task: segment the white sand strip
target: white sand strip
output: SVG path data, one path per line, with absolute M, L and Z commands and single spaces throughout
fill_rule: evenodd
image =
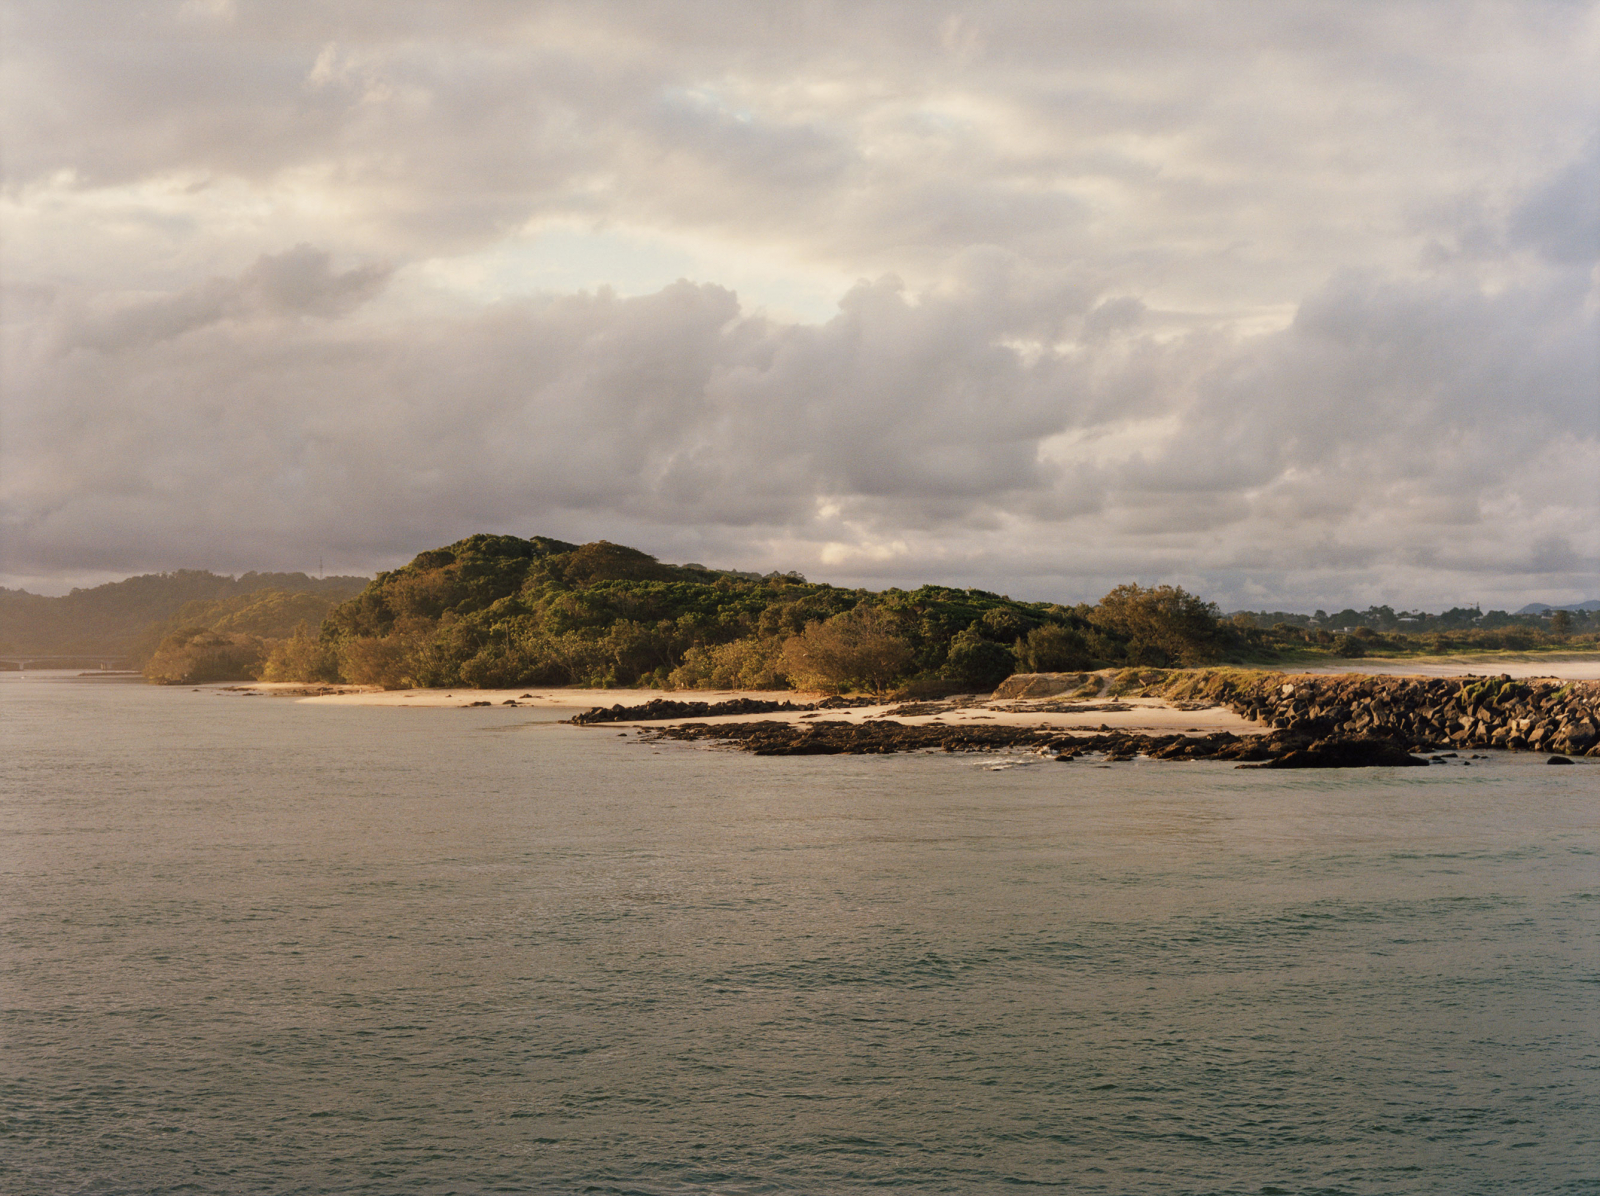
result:
M 1163 700 L 1145 698 L 1089 699 L 1075 702 L 1055 699 L 983 701 L 930 714 L 890 715 L 899 703 L 814 712 L 783 712 L 676 720 L 714 723 L 759 720 L 795 723 L 823 719 L 856 723 L 890 716 L 902 724 L 991 725 L 1027 726 L 1086 732 L 1108 729 L 1166 734 L 1229 731 L 1239 735 L 1264 733 L 1265 726 L 1251 723 L 1220 705 L 1198 710 L 1182 710 Z M 380 690 L 372 687 L 338 686 L 319 687 L 293 683 L 264 683 L 227 687 L 237 692 L 251 691 L 293 697 L 306 704 L 405 707 L 463 708 L 479 702 L 498 708 L 510 703 L 518 707 L 582 710 L 615 705 L 636 706 L 657 698 L 675 701 L 715 703 L 739 698 L 803 704 L 819 700 L 821 695 L 788 691 L 716 691 L 604 690 L 552 687 L 487 690 L 457 689 Z M 598 724 L 616 727 L 642 727 L 667 725 L 658 721 Z M 308 688 L 336 691 L 306 696 Z

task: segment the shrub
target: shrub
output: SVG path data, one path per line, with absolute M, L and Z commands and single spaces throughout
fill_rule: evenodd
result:
M 1025 672 L 1078 672 L 1092 668 L 1094 663 L 1083 635 L 1077 630 L 1057 624 L 1047 624 L 1031 631 L 1017 642 L 1014 652 L 1019 670 Z
M 679 689 L 788 689 L 789 679 L 782 669 L 783 641 L 776 639 L 747 639 L 714 646 L 697 645 L 688 649 L 681 665 L 669 674 L 667 680 L 669 687 Z
M 406 647 L 398 635 L 383 636 L 358 636 L 347 639 L 339 647 L 339 670 L 344 679 L 354 684 L 379 686 L 386 689 L 405 688 L 408 684 Z
M 1342 634 L 1336 637 L 1333 647 L 1334 654 L 1348 658 L 1359 658 L 1366 656 L 1366 648 L 1361 639 L 1349 634 Z
M 271 647 L 262 670 L 261 680 L 277 682 L 336 682 L 339 676 L 337 655 L 330 646 L 311 636 L 306 625 L 301 624 L 289 638 L 278 641 Z
M 781 655 L 781 666 L 788 676 L 805 688 L 832 690 L 861 685 L 881 693 L 910 669 L 914 658 L 910 645 L 898 634 L 891 621 L 873 606 L 862 604 L 829 620 L 809 622 L 803 632 L 786 640 Z
M 1204 665 L 1217 659 L 1221 648 L 1220 619 L 1216 606 L 1175 586 L 1143 587 L 1131 584 L 1117 587 L 1105 596 L 1093 612 L 1093 620 L 1098 626 L 1126 640 L 1126 658 L 1130 664 L 1160 667 Z
M 986 692 L 991 691 L 1015 671 L 1016 657 L 1009 648 L 982 637 L 970 627 L 954 636 L 946 660 L 945 672 L 947 676 L 972 687 L 973 691 Z
M 237 633 L 225 633 L 199 628 L 186 628 L 173 633 L 163 639 L 143 670 L 146 678 L 160 684 L 193 684 L 222 681 L 256 680 L 261 670 L 263 657 L 263 643 L 258 637 Z

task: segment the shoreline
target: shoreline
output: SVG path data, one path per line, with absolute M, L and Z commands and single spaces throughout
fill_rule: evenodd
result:
M 1103 730 L 1152 734 L 1212 734 L 1224 731 L 1240 736 L 1264 734 L 1267 730 L 1217 703 L 1176 703 L 1160 698 L 1029 699 L 994 699 L 987 695 L 966 695 L 934 702 L 886 701 L 825 711 L 827 720 L 856 726 L 891 717 L 903 725 L 1002 726 L 1091 733 Z M 653 701 L 718 703 L 743 700 L 804 705 L 825 701 L 826 695 L 801 691 L 661 690 L 599 690 L 559 687 L 494 690 L 379 690 L 368 687 L 311 687 L 297 683 L 240 684 L 205 688 L 288 697 L 307 705 L 448 708 L 534 708 L 585 711 L 622 705 L 630 709 Z M 730 725 L 750 721 L 750 714 L 734 714 L 664 719 L 646 717 L 605 720 L 603 726 L 636 728 L 695 723 Z M 762 712 L 761 721 L 797 725 L 816 719 L 815 710 Z M 907 707 L 930 708 L 913 714 Z M 338 692 L 307 693 L 319 688 Z
M 1297 673 L 1223 668 L 1100 678 L 1099 696 L 1088 696 L 1094 674 L 1016 674 L 993 694 L 968 694 L 928 700 L 822 699 L 792 691 L 606 691 L 553 687 L 518 690 L 402 690 L 281 684 L 219 687 L 244 697 L 276 693 L 311 704 L 571 710 L 567 723 L 633 731 L 655 738 L 719 741 L 761 755 L 890 753 L 916 750 L 979 751 L 1029 749 L 1070 760 L 1078 750 L 1173 759 L 1230 759 L 1271 767 L 1408 766 L 1451 749 L 1500 749 L 1548 753 L 1556 763 L 1570 756 L 1600 756 L 1600 682 L 1549 677 L 1388 675 L 1367 673 Z M 1114 696 L 1113 688 L 1140 689 L 1142 696 Z M 597 696 L 624 697 L 631 701 L 598 705 Z

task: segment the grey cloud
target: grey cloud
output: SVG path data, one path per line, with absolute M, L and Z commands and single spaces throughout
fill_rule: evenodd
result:
M 834 564 L 839 577 L 904 582 L 961 572 L 997 552 L 1019 588 L 1058 583 L 1079 598 L 1120 566 L 1202 578 L 1224 597 L 1246 569 L 1344 578 L 1353 587 L 1372 571 L 1413 569 L 1420 550 L 1443 546 L 1420 576 L 1469 578 L 1483 558 L 1523 568 L 1524 544 L 1563 535 L 1569 550 L 1525 562 L 1546 577 L 1592 576 L 1598 497 L 1579 481 L 1600 452 L 1593 419 L 1553 441 L 1548 427 L 1571 421 L 1544 381 L 1590 368 L 1580 349 L 1595 317 L 1568 312 L 1576 327 L 1519 366 L 1537 399 L 1507 435 L 1494 388 L 1517 381 L 1485 327 L 1511 338 L 1550 315 L 1550 296 L 1527 293 L 1475 299 L 1361 279 L 1336 279 L 1286 332 L 1236 343 L 1197 333 L 1164 346 L 1123 338 L 1089 354 L 1024 356 L 1001 343 L 1039 310 L 1026 302 L 1009 309 L 994 266 L 986 286 L 917 295 L 889 279 L 855 288 L 826 325 L 788 325 L 745 314 L 727 289 L 682 283 L 636 299 L 601 293 L 510 303 L 449 320 L 360 327 L 338 318 L 282 324 L 271 302 L 169 339 L 126 340 L 119 355 L 38 356 L 17 381 L 26 418 L 7 427 L 4 522 L 12 571 L 38 574 L 71 559 L 96 568 L 261 567 L 303 560 L 309 544 L 329 546 L 368 569 L 477 528 L 603 535 L 759 567 L 824 568 L 814 546 L 832 540 L 895 545 L 892 557 Z M 303 249 L 259 263 L 221 287 L 313 308 L 344 292 L 324 260 Z M 1040 457 L 1040 446 L 1059 433 L 1082 433 L 1089 455 L 1076 460 Z M 1106 450 L 1130 418 L 1177 419 L 1119 451 Z M 1431 378 L 1433 391 L 1418 408 L 1394 406 L 1396 396 Z M 1521 515 L 1487 517 L 1479 503 L 1528 502 Z M 1076 292 L 1053 317 L 1060 323 L 1086 305 Z M 1057 544 L 1055 565 L 1037 560 L 1032 544 Z M 790 543 L 803 559 L 775 559 L 772 543 Z M 1552 469 L 1571 492 L 1548 489 Z
M 1083 336 L 1091 342 L 1104 341 L 1110 334 L 1135 326 L 1144 315 L 1146 308 L 1142 300 L 1129 295 L 1102 301 L 1083 319 Z
M 345 314 L 375 296 L 387 282 L 393 267 L 386 263 L 362 265 L 340 273 L 333 272 L 330 254 L 309 245 L 303 244 L 281 254 L 261 256 L 239 279 L 238 297 L 242 304 L 281 314 L 303 314 L 329 318 Z
M 1470 600 L 1460 587 L 1562 587 L 1527 597 L 1594 596 L 1598 511 L 1595 121 L 1590 5 L 1389 3 L 984 5 L 959 13 L 918 4 L 552 4 L 240 1 L 211 15 L 185 4 L 18 3 L 9 8 L 5 84 L 6 203 L 28 269 L 8 279 L 1 514 L 11 569 L 31 575 L 114 568 L 303 566 L 314 544 L 363 569 L 480 528 L 630 540 L 667 555 L 879 582 L 941 578 L 1083 598 L 1130 576 L 1291 599 Z M 749 249 L 861 283 L 820 323 L 759 318 L 716 275 L 627 298 L 605 291 L 496 301 L 429 290 L 430 272 L 549 221 Z
M 101 304 L 101 310 L 69 310 L 64 312 L 54 339 L 59 353 L 82 347 L 111 353 L 148 345 L 228 319 L 248 319 L 264 315 L 333 318 L 346 314 L 375 296 L 384 288 L 393 269 L 387 264 L 368 264 L 335 274 L 329 253 L 304 244 L 279 254 L 262 256 L 236 279 L 212 279 L 177 294 Z
M 1453 164 L 1433 125 L 1459 121 L 1498 155 L 1528 154 L 1522 128 L 1536 99 L 1443 76 L 1492 41 L 1496 53 L 1545 56 L 1582 18 L 1571 5 L 1485 5 L 1475 23 L 1438 4 L 1387 5 L 1382 15 L 1321 4 L 1205 7 L 996 4 L 962 18 L 981 53 L 947 54 L 947 14 L 921 6 L 747 5 L 334 5 L 239 2 L 235 19 L 198 25 L 176 1 L 146 8 L 24 5 L 13 55 L 7 169 L 15 184 L 71 169 L 86 188 L 184 169 L 265 182 L 303 171 L 362 211 L 365 234 L 418 253 L 485 245 L 528 218 L 556 215 L 667 221 L 729 236 L 776 235 L 855 270 L 934 269 L 975 241 L 1001 244 L 1054 264 L 1110 255 L 1135 287 L 1211 239 L 1257 241 L 1254 269 L 1373 238 L 1343 214 L 1370 201 L 1364 179 L 1377 169 L 1393 180 L 1423 151 Z M 1134 279 L 1149 219 L 1165 227 L 1165 249 Z M 995 140 L 974 113 L 1004 111 L 1023 138 Z M 1443 172 L 1415 171 L 1404 184 L 1425 194 Z
M 716 167 L 719 177 L 735 179 L 761 179 L 773 187 L 812 189 L 838 181 L 858 160 L 852 146 L 835 132 L 807 123 L 772 123 L 712 102 L 706 98 L 673 90 L 646 107 L 644 131 L 662 146 L 693 154 L 701 161 Z
M 1567 265 L 1588 266 L 1600 258 L 1600 132 L 1590 138 L 1583 155 L 1559 172 L 1518 207 L 1512 216 L 1511 229 L 1517 242 L 1536 247 L 1554 261 Z

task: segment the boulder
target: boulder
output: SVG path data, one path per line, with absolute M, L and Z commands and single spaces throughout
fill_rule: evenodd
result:
M 1429 761 L 1413 756 L 1389 740 L 1366 738 L 1319 740 L 1254 766 L 1262 768 L 1329 768 L 1426 766 Z

